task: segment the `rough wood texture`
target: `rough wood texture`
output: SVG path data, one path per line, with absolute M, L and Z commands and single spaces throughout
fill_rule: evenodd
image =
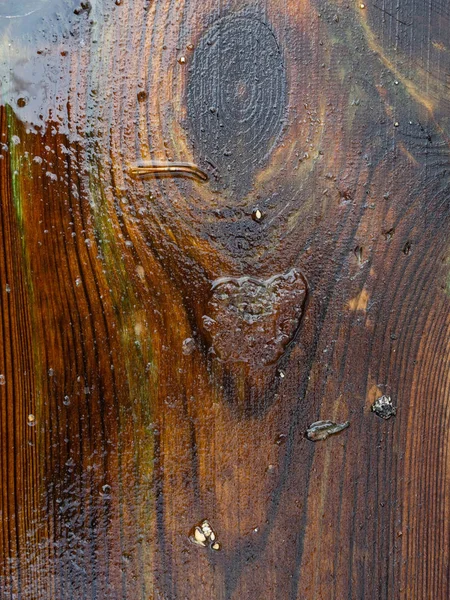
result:
M 304 600 L 361 599 L 443 600 L 449 597 L 450 536 L 449 157 L 450 6 L 443 0 L 380 0 L 364 3 L 345 0 L 90 0 L 44 0 L 35 3 L 0 1 L 0 275 L 1 289 L 0 350 L 0 597 L 5 599 Z M 195 164 L 209 175 L 206 184 L 187 176 L 138 179 L 129 170 L 139 160 Z M 346 430 L 316 443 L 304 437 L 308 426 L 319 419 L 351 424 Z M 221 543 L 218 551 L 188 540 L 205 518 Z M 370 410 L 381 395 L 391 396 L 397 415 L 385 421 Z

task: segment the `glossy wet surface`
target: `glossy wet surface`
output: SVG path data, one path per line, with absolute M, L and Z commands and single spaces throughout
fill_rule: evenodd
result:
M 35 4 L 0 1 L 0 597 L 9 600 L 191 600 L 340 600 L 346 598 L 418 600 L 449 597 L 447 543 L 450 525 L 447 487 L 449 263 L 448 37 L 450 12 L 434 2 L 339 3 L 331 0 L 205 1 L 55 0 Z M 378 418 L 373 406 L 393 412 L 396 418 Z M 162 169 L 140 176 L 136 165 Z

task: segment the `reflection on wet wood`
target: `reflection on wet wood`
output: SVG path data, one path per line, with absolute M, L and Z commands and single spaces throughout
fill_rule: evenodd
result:
M 198 167 L 187 163 L 167 163 L 149 162 L 138 163 L 130 168 L 130 173 L 136 177 L 162 177 L 166 176 L 173 177 L 183 176 L 188 177 L 192 177 L 203 182 L 208 180 L 207 174 Z
M 450 522 L 448 443 L 449 385 L 449 102 L 448 98 L 450 9 L 435 0 L 371 3 L 330 0 L 217 0 L 168 2 L 143 0 L 50 0 L 29 4 L 27 16 L 5 12 L 19 3 L 0 2 L 0 472 L 0 597 L 28 599 L 326 599 L 363 598 L 416 600 L 447 598 Z M 136 165 L 163 169 L 140 178 Z

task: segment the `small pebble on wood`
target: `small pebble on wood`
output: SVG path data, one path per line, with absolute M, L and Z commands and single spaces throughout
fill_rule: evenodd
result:
M 393 406 L 391 398 L 389 396 L 383 395 L 376 400 L 372 406 L 371 410 L 378 416 L 386 420 L 396 415 L 397 410 L 395 406 Z
M 331 435 L 338 433 L 350 426 L 350 422 L 337 423 L 327 420 L 312 423 L 309 427 L 306 432 L 306 436 L 309 440 L 314 441 L 321 441 L 327 439 Z

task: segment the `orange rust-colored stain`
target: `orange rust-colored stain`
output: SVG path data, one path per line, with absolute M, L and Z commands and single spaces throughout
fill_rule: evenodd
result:
M 368 304 L 370 298 L 369 293 L 366 288 L 363 288 L 359 294 L 358 294 L 348 302 L 348 308 L 352 311 L 359 311 L 366 312 Z

